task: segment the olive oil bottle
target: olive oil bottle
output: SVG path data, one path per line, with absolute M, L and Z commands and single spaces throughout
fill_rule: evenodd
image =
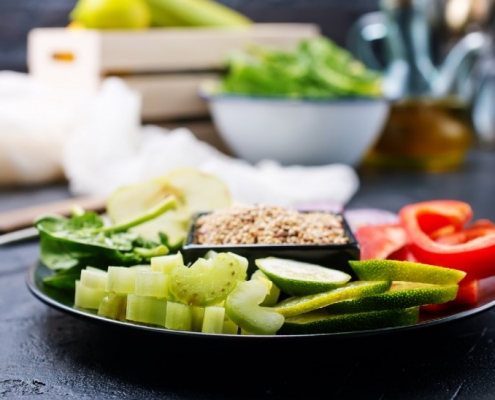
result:
M 475 136 L 470 117 L 470 112 L 468 104 L 459 99 L 453 97 L 441 99 L 421 98 L 407 98 L 392 103 L 388 120 L 378 140 L 365 157 L 362 166 L 365 168 L 369 167 L 391 169 L 403 169 L 439 172 L 456 169 L 463 163 L 467 152 L 474 143 Z

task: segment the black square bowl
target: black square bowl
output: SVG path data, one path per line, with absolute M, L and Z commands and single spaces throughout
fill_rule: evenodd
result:
M 357 241 L 352 233 L 344 216 L 340 213 L 332 213 L 335 215 L 341 216 L 345 233 L 349 240 L 347 244 L 315 245 L 279 244 L 275 245 L 267 244 L 236 244 L 214 245 L 200 244 L 194 243 L 196 222 L 199 217 L 209 213 L 199 213 L 194 215 L 191 221 L 185 243 L 181 251 L 186 264 L 194 262 L 197 259 L 205 256 L 207 252 L 211 250 L 217 252 L 230 252 L 247 258 L 249 262 L 248 273 L 249 275 L 254 272 L 257 268 L 255 264 L 256 259 L 268 257 L 275 257 L 295 260 L 315 264 L 329 268 L 340 270 L 349 274 L 353 279 L 357 279 L 357 277 L 351 268 L 348 262 L 350 260 L 359 260 L 360 256 L 360 249 Z

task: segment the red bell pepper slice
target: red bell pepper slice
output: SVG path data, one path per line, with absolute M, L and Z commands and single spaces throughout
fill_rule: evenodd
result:
M 455 299 L 446 303 L 422 305 L 420 310 L 432 313 L 438 313 L 448 309 L 453 306 L 472 305 L 477 303 L 479 299 L 480 295 L 480 280 L 464 281 L 464 280 L 459 283 L 458 293 Z
M 467 272 L 466 281 L 486 278 L 495 274 L 495 227 L 490 227 L 489 221 L 483 220 L 471 228 L 465 228 L 467 223 L 472 219 L 473 212 L 469 204 L 454 200 L 434 200 L 407 205 L 400 210 L 399 217 L 410 241 L 409 248 L 418 262 L 458 269 Z M 445 243 L 440 242 L 442 237 L 451 238 Z
M 362 260 L 375 259 L 385 259 L 391 257 L 394 259 L 399 256 L 400 251 L 405 247 L 408 241 L 406 233 L 403 227 L 398 224 L 383 224 L 381 225 L 367 225 L 361 226 L 355 231 L 354 235 L 360 247 L 360 257 Z

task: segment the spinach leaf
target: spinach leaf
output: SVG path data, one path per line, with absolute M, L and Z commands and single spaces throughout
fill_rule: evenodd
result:
M 148 221 L 157 217 L 168 210 L 176 206 L 175 196 L 171 196 L 145 214 L 119 225 L 111 226 L 106 226 L 102 218 L 94 212 L 85 212 L 79 213 L 69 218 L 57 215 L 42 216 L 35 221 L 35 226 L 38 230 L 40 235 L 40 258 L 43 264 L 54 271 L 54 275 L 45 279 L 43 283 L 60 288 L 73 288 L 81 270 L 87 266 L 92 266 L 106 270 L 110 266 L 127 266 L 148 263 L 151 257 L 163 255 L 169 253 L 169 248 L 163 244 L 142 237 L 135 233 L 127 231 L 132 227 Z
M 232 53 L 228 61 L 228 71 L 221 84 L 220 91 L 224 93 L 280 97 L 318 99 L 325 99 L 339 97 L 380 97 L 382 93 L 382 77 L 380 73 L 368 69 L 350 53 L 326 37 L 317 37 L 301 41 L 296 49 L 292 51 L 286 51 L 253 45 L 245 49 Z

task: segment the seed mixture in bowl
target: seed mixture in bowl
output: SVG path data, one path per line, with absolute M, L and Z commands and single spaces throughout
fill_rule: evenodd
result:
M 345 232 L 342 215 L 325 212 L 300 212 L 296 210 L 276 206 L 260 205 L 252 206 L 237 206 L 226 209 L 217 210 L 199 217 L 196 222 L 194 240 L 195 244 L 215 245 L 230 244 L 314 244 L 322 245 L 335 244 L 349 244 L 349 239 Z

